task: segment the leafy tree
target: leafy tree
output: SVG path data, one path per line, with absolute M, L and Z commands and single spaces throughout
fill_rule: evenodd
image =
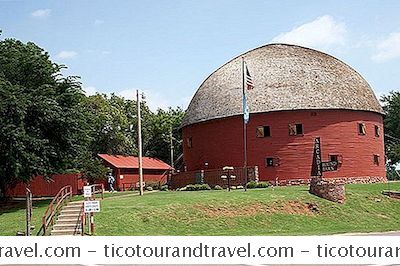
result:
M 170 151 L 171 131 L 172 129 L 172 137 L 174 149 L 175 159 L 182 153 L 182 145 L 180 127 L 184 115 L 184 111 L 179 107 L 175 108 L 170 108 L 166 111 L 158 109 L 156 114 L 153 116 L 150 127 L 150 139 L 145 147 L 145 155 L 158 158 L 166 162 L 170 163 Z
M 51 62 L 48 53 L 30 41 L 26 44 L 14 39 L 7 39 L 0 42 L 0 151 L 0 188 L 4 191 L 6 185 L 13 181 L 28 181 L 37 174 L 47 176 L 53 173 L 60 172 L 66 169 L 75 167 L 79 156 L 84 153 L 87 137 L 85 120 L 80 103 L 84 97 L 77 77 L 64 77 L 59 73 L 63 67 Z
M 52 63 L 47 52 L 31 42 L 26 43 L 13 39 L 0 40 L 0 190 L 5 192 L 5 187 L 12 182 L 22 181 L 27 182 L 37 175 L 46 176 L 67 171 L 79 171 L 90 181 L 104 176 L 107 170 L 95 156 L 99 153 L 137 155 L 137 108 L 136 101 L 128 100 L 113 94 L 109 96 L 101 94 L 87 97 L 83 94 L 79 77 L 64 77 L 61 73 L 63 66 Z M 145 155 L 155 157 L 170 162 L 170 130 L 172 129 L 173 141 L 176 155 L 182 154 L 182 149 L 179 128 L 184 112 L 179 108 L 171 108 L 166 111 L 159 109 L 156 113 L 150 112 L 144 97 L 141 102 L 143 147 Z
M 98 94 L 86 98 L 84 105 L 85 112 L 88 118 L 88 123 L 91 129 L 91 136 L 90 149 L 94 156 L 99 153 L 132 155 L 137 156 L 137 140 L 138 136 L 137 127 L 137 105 L 136 101 L 130 100 L 114 95 L 108 96 L 104 94 Z M 160 109 L 155 113 L 151 112 L 143 96 L 141 103 L 142 131 L 143 153 L 146 156 L 155 157 L 170 163 L 170 130 L 173 129 L 173 141 L 175 149 L 175 154 L 178 155 L 182 153 L 181 140 L 179 129 L 184 113 L 181 108 L 171 108 L 166 111 Z
M 80 169 L 82 174 L 82 178 L 86 180 L 91 184 L 95 183 L 96 179 L 97 180 L 105 179 L 107 173 L 109 169 L 105 166 L 103 164 L 98 158 L 94 158 L 91 156 L 86 156 L 82 158 L 86 159 L 82 161 L 82 165 Z
M 400 174 L 397 170 L 396 172 L 396 167 L 392 165 L 388 164 L 386 167 L 387 179 L 390 180 L 400 180 Z
M 385 134 L 386 152 L 389 160 L 392 165 L 400 162 L 400 92 L 396 91 L 393 91 L 388 94 L 382 97 L 381 100 L 383 103 L 383 107 L 385 114 L 384 124 L 385 128 Z

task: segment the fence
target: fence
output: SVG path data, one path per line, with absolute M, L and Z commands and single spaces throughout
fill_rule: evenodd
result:
M 52 176 L 47 180 L 41 176 L 37 176 L 31 181 L 27 184 L 21 182 L 14 184 L 10 185 L 7 189 L 5 193 L 7 197 L 25 197 L 26 191 L 26 187 L 29 187 L 34 197 L 45 196 L 54 196 L 58 193 L 61 188 L 68 185 L 72 186 L 72 194 L 74 195 L 79 194 L 82 189 L 84 185 L 84 180 L 82 180 L 80 174 L 57 174 Z
M 217 185 L 224 187 L 228 186 L 228 178 L 220 178 L 228 173 L 220 169 L 207 169 L 205 170 L 191 171 L 175 173 L 171 176 L 168 183 L 170 188 L 173 189 L 184 187 L 189 184 L 207 184 L 213 187 Z M 237 186 L 241 185 L 243 186 L 249 181 L 258 179 L 258 170 L 257 166 L 246 167 L 247 171 L 247 179 L 246 181 L 245 169 L 242 167 L 237 167 L 230 171 L 230 175 L 233 177 L 229 181 L 231 186 Z

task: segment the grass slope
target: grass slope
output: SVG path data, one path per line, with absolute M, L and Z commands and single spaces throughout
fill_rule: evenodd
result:
M 171 192 L 159 192 L 149 193 L 141 197 L 132 192 L 124 193 L 106 194 L 106 198 L 102 202 L 102 211 L 95 215 L 96 235 L 315 235 L 354 232 L 370 232 L 400 230 L 400 201 L 381 195 L 382 190 L 388 189 L 388 184 L 370 184 L 366 185 L 346 185 L 347 202 L 343 205 L 330 202 L 309 194 L 306 186 L 268 188 L 245 191 L 241 190 L 231 191 Z M 25 211 L 21 205 L 0 213 L 0 235 L 14 235 L 17 230 L 24 230 Z M 33 223 L 37 228 L 33 233 L 40 227 L 40 221 L 49 201 L 35 203 L 33 213 Z M 390 183 L 390 190 L 400 190 L 400 183 Z M 75 201 L 82 197 L 74 197 Z
M 306 186 L 282 187 L 244 191 L 242 190 L 230 191 L 174 192 L 159 192 L 140 196 L 108 198 L 102 202 L 102 212 L 95 215 L 96 235 L 313 235 L 355 232 L 364 232 L 400 230 L 400 200 L 392 199 L 381 195 L 381 191 L 388 188 L 388 184 L 370 184 L 366 185 L 346 185 L 347 202 L 343 205 L 330 202 L 309 194 Z M 400 183 L 391 183 L 389 188 L 400 190 Z

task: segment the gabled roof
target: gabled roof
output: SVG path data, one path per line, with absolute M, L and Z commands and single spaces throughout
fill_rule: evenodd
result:
M 138 158 L 133 156 L 114 155 L 102 154 L 98 154 L 99 157 L 112 165 L 117 168 L 138 168 Z M 172 169 L 172 167 L 164 162 L 158 159 L 147 157 L 142 157 L 143 167 L 143 169 L 154 169 L 167 170 Z

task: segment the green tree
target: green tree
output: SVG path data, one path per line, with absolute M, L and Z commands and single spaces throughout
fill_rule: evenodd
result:
M 384 122 L 385 132 L 385 136 L 386 152 L 389 160 L 392 165 L 400 162 L 400 92 L 396 91 L 391 91 L 388 95 L 384 95 L 381 99 L 383 103 L 383 107 L 385 114 Z
M 113 94 L 110 96 L 103 94 L 96 94 L 85 99 L 84 108 L 91 130 L 91 138 L 90 149 L 94 155 L 100 153 L 132 155 L 137 155 L 137 108 L 136 101 L 128 100 Z M 142 128 L 143 143 L 147 143 L 150 139 L 151 125 L 153 114 L 148 107 L 145 101 L 141 101 Z
M 59 72 L 64 67 L 51 62 L 48 53 L 30 41 L 26 44 L 14 39 L 7 39 L 0 42 L 0 177 L 0 188 L 4 191 L 6 185 L 14 181 L 28 181 L 37 174 L 46 176 L 76 166 L 78 158 L 86 150 L 85 143 L 88 139 L 86 134 L 87 128 L 84 115 L 81 108 L 81 101 L 85 97 L 81 89 L 81 85 L 77 77 L 63 77 Z
M 175 108 L 170 108 L 166 111 L 159 108 L 152 118 L 150 125 L 150 130 L 149 134 L 150 138 L 145 147 L 145 155 L 158 158 L 170 164 L 170 144 L 171 138 L 170 133 L 172 129 L 172 137 L 174 149 L 175 159 L 182 153 L 182 144 L 180 128 L 181 123 L 184 115 L 184 111 L 179 107 Z

